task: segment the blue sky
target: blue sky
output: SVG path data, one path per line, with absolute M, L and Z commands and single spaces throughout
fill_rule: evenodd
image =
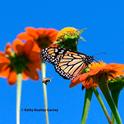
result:
M 124 37 L 123 33 L 124 25 L 124 19 L 123 15 L 124 9 L 124 0 L 92 0 L 78 0 L 72 1 L 68 0 L 59 1 L 55 0 L 51 1 L 46 0 L 44 1 L 40 0 L 30 1 L 20 0 L 22 1 L 13 0 L 9 1 L 5 0 L 1 1 L 0 8 L 0 50 L 4 50 L 5 44 L 8 42 L 12 42 L 17 34 L 23 31 L 26 26 L 41 27 L 52 27 L 58 29 L 68 26 L 72 26 L 80 29 L 86 27 L 87 29 L 83 35 L 88 42 L 79 41 L 79 45 L 78 47 L 80 51 L 90 55 L 96 55 L 96 58 L 102 60 L 109 63 L 110 62 L 124 63 L 124 57 L 123 53 L 124 49 Z M 65 80 L 58 75 L 50 64 L 47 64 L 47 76 L 52 78 L 52 82 L 48 86 L 48 94 L 49 108 L 56 108 L 60 111 L 56 112 L 49 112 L 50 120 L 50 124 L 79 124 L 81 117 L 85 92 L 81 90 L 81 85 L 70 89 L 69 86 L 70 81 Z M 15 124 L 16 86 L 9 86 L 6 79 L 0 79 L 0 100 L 1 98 L 0 107 L 0 124 Z M 22 101 L 21 108 L 43 108 L 43 102 L 42 85 L 40 81 L 35 81 L 30 80 L 26 81 L 23 81 L 22 94 Z M 97 100 L 94 95 L 93 97 L 88 117 L 87 124 L 106 124 L 107 121 Z M 45 124 L 45 116 L 43 112 L 21 112 L 21 124 Z M 120 96 L 119 107 L 119 111 L 124 123 L 124 109 L 123 105 L 124 91 L 122 91 Z M 97 54 L 103 52 L 107 54 Z

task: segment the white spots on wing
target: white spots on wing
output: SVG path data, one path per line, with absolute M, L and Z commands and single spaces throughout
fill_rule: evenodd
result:
M 58 51 L 58 49 L 55 49 L 56 54 Z

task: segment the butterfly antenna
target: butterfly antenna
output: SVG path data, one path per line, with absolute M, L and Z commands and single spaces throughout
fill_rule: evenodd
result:
M 94 56 L 102 54 L 104 55 L 108 55 L 107 54 L 106 52 L 98 52 L 100 53 L 96 53 Z
M 99 53 L 94 54 L 96 55 L 92 55 L 95 57 L 93 58 L 95 62 L 100 62 L 94 58 L 99 58 L 95 56 L 100 55 L 102 55 L 100 54 L 107 55 L 107 53 L 105 52 L 101 52 Z
M 100 62 L 98 60 L 94 59 L 92 59 L 96 62 Z

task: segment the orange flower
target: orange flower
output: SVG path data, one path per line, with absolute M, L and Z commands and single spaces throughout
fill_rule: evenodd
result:
M 25 32 L 21 33 L 17 36 L 19 39 L 29 41 L 27 40 L 35 41 L 35 42 L 39 47 L 41 49 L 48 47 L 52 44 L 53 44 L 54 41 L 56 41 L 56 38 L 58 31 L 54 29 L 40 28 L 27 27 L 25 30 Z
M 98 84 L 99 84 L 101 80 L 103 80 L 107 81 L 108 79 L 112 79 L 122 75 L 124 75 L 124 64 L 117 64 L 115 63 L 107 64 L 103 62 L 99 62 L 99 63 L 94 62 L 89 65 L 89 69 L 90 71 L 86 73 L 82 74 L 78 76 L 74 79 L 73 78 L 71 85 L 70 83 L 70 87 L 72 87 L 80 83 L 81 81 L 83 85 L 86 89 L 87 88 L 98 86 Z
M 0 52 L 0 77 L 8 78 L 9 85 L 10 84 L 15 84 L 17 76 L 18 73 L 22 73 L 23 77 L 23 79 L 27 79 L 29 77 L 34 80 L 38 80 L 39 77 L 38 76 L 37 69 L 40 68 L 40 57 L 38 52 L 35 52 L 34 42 L 30 41 L 25 42 L 25 43 L 20 40 L 16 39 L 13 43 L 12 45 L 8 44 L 6 45 L 5 52 Z M 34 52 L 33 50 L 34 48 Z

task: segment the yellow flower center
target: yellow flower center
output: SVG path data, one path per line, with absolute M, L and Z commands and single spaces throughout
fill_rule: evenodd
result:
M 64 28 L 58 32 L 57 39 L 57 41 L 63 41 L 67 39 L 65 38 L 77 38 L 78 39 L 80 35 L 79 29 L 78 31 L 76 28 L 71 27 L 67 27 L 65 28 Z

